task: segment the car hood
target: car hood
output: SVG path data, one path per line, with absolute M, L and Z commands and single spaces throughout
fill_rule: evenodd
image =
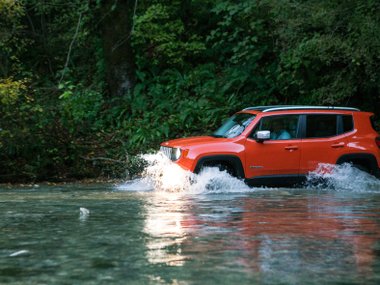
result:
M 198 137 L 193 137 L 176 139 L 168 141 L 162 143 L 161 146 L 186 148 L 193 146 L 214 143 L 219 143 L 227 141 L 231 140 L 230 139 L 224 138 L 219 138 L 208 136 L 196 136 Z

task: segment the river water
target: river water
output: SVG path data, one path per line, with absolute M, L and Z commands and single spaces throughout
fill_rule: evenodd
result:
M 215 169 L 209 169 L 195 177 L 156 157 L 150 157 L 151 161 L 143 178 L 116 185 L 108 184 L 69 184 L 57 186 L 40 185 L 20 186 L 1 186 L 0 191 L 0 284 L 246 284 L 380 284 L 380 181 L 345 165 L 333 172 L 327 170 L 310 177 L 322 175 L 329 181 L 322 186 L 313 183 L 300 189 L 272 188 L 249 188 L 241 182 Z

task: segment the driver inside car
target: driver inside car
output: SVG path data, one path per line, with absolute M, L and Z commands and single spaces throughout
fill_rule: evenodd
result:
M 291 137 L 290 133 L 287 131 L 284 125 L 285 125 L 283 121 L 284 120 L 274 120 L 272 124 L 271 133 L 271 135 L 270 136 L 272 140 L 283 140 L 290 139 Z

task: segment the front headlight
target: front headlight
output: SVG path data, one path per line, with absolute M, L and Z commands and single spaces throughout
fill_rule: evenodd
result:
M 175 161 L 179 159 L 181 155 L 181 149 L 179 148 L 173 148 L 172 151 L 172 155 L 171 160 Z

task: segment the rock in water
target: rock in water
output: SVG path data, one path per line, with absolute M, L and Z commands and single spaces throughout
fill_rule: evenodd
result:
M 90 213 L 91 212 L 87 209 L 83 207 L 80 207 L 80 220 L 86 220 L 88 217 Z

